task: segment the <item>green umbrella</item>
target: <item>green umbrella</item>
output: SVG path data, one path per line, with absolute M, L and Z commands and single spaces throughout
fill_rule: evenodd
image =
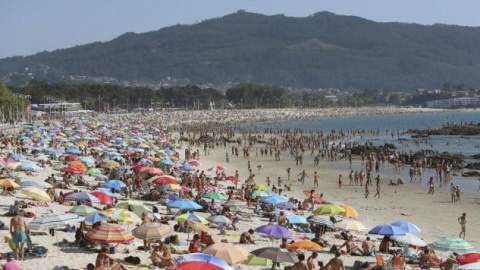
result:
M 256 191 L 252 194 L 252 197 L 267 197 L 269 196 L 267 192 L 258 190 Z
M 101 172 L 101 170 L 97 168 L 91 168 L 87 170 L 88 175 L 90 175 L 98 173 L 100 174 Z
M 317 215 L 339 215 L 345 212 L 345 209 L 339 206 L 335 205 L 324 205 L 314 210 L 313 213 Z
M 273 263 L 270 259 L 258 257 L 253 254 L 250 254 L 248 257 L 247 262 L 246 260 L 245 265 L 254 266 L 269 266 L 273 264 Z
M 115 207 L 115 208 L 119 208 L 128 210 L 133 212 L 139 216 L 140 217 L 145 212 L 150 212 L 150 209 L 146 206 L 140 201 L 130 200 L 126 201 L 122 201 L 116 204 Z
M 67 167 L 67 165 L 60 164 L 53 167 L 54 170 L 59 170 L 59 171 L 63 169 L 65 167 Z
M 210 193 L 207 193 L 202 196 L 204 198 L 210 199 L 223 200 L 227 200 L 227 197 L 224 195 L 220 193 L 214 192 Z

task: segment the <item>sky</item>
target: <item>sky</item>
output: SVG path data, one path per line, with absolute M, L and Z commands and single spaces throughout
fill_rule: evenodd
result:
M 134 32 L 138 33 L 152 31 L 175 24 L 192 24 L 203 20 L 226 15 L 241 10 L 269 15 L 280 14 L 296 17 L 304 17 L 320 11 L 328 11 L 343 15 L 353 15 L 380 22 L 400 22 L 426 24 L 442 23 L 469 26 L 480 26 L 480 0 L 315 0 L 128 0 L 0 0 L 0 58 L 19 55 L 29 55 L 38 52 L 66 48 L 98 41 L 108 41 L 126 32 Z

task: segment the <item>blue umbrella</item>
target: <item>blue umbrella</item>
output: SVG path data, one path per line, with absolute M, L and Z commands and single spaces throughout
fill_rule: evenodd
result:
M 199 210 L 203 208 L 202 206 L 191 200 L 180 199 L 168 203 L 165 205 L 169 208 L 176 208 L 181 210 L 185 210 L 189 211 L 194 210 Z
M 73 154 L 80 154 L 81 152 L 81 151 L 75 148 L 70 148 L 66 150 L 66 153 Z
M 183 163 L 179 168 L 184 171 L 191 171 L 192 169 L 185 163 Z
M 152 161 L 148 159 L 142 158 L 140 161 L 143 165 L 147 164 L 152 166 L 154 165 L 153 161 Z
M 50 150 L 52 151 L 48 151 L 46 154 L 50 156 L 58 156 L 63 154 L 63 151 L 59 150 Z
M 43 189 L 42 183 L 41 185 L 40 183 L 33 181 L 25 181 L 21 182 L 21 184 L 22 189 L 23 188 L 30 187 L 34 187 L 38 188 Z
M 262 200 L 264 202 L 270 204 L 275 205 L 282 202 L 286 202 L 288 199 L 286 197 L 279 195 L 272 195 L 274 196 L 267 197 Z
M 133 148 L 132 151 L 136 152 L 140 152 L 143 153 L 144 151 L 144 149 L 137 148 Z
M 35 171 L 35 172 L 43 170 L 44 169 L 39 166 L 35 164 L 31 163 L 23 163 L 19 165 L 18 166 L 18 167 L 24 170 L 29 171 Z
M 116 191 L 121 191 L 123 187 L 126 187 L 126 184 L 123 182 L 119 180 L 110 180 L 103 184 L 102 187 L 105 188 L 114 189 Z
M 84 163 L 90 165 L 96 164 L 95 163 L 95 159 L 88 157 L 80 157 L 79 160 Z
M 93 224 L 99 222 L 108 221 L 108 219 L 101 216 L 100 217 L 99 211 L 92 213 L 86 216 L 84 221 L 86 222 L 84 223 Z
M 396 235 L 402 236 L 406 234 L 406 232 L 401 228 L 396 226 L 386 225 L 379 225 L 377 226 L 368 232 L 368 234 L 382 235 L 389 236 L 398 236 Z
M 275 204 L 275 208 L 282 209 L 297 209 L 298 207 L 298 205 L 287 201 L 288 202 L 282 202 Z
M 163 195 L 162 198 L 174 201 L 179 199 L 176 195 L 170 194 L 165 194 L 167 195 Z
M 421 231 L 417 226 L 409 222 L 403 221 L 399 221 L 391 224 L 392 226 L 396 226 L 401 228 L 406 232 L 415 234 L 416 233 L 420 233 Z
M 287 218 L 289 223 L 294 224 L 305 224 L 307 223 L 307 219 L 306 218 L 295 215 L 288 215 Z
M 126 161 L 124 160 L 126 159 L 121 156 L 117 156 L 119 155 L 115 156 L 112 158 L 112 160 L 117 161 Z
M 188 262 L 207 262 L 214 265 L 219 267 L 225 270 L 235 270 L 223 260 L 217 257 L 208 254 L 200 253 L 191 253 L 193 254 L 188 254 L 180 256 L 177 256 L 173 259 L 176 261 L 180 264 Z
M 11 158 L 16 160 L 19 161 L 17 160 L 22 160 L 26 159 L 26 156 L 25 156 L 21 154 L 13 154 Z
M 102 174 L 98 174 L 98 173 L 96 174 L 92 174 L 93 177 L 99 178 L 103 180 L 108 180 L 108 176 Z
M 65 197 L 65 200 L 72 200 L 80 202 L 87 202 L 100 204 L 101 202 L 98 198 L 90 194 L 84 192 L 80 192 L 78 193 L 74 193 Z
M 174 162 L 172 160 L 168 159 L 162 159 L 160 162 L 160 164 L 165 165 L 170 165 L 170 166 L 174 165 Z

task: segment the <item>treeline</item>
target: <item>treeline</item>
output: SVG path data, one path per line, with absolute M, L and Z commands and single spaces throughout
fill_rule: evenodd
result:
M 286 89 L 278 86 L 268 84 L 242 83 L 231 88 L 226 91 L 226 98 L 241 108 L 252 108 L 263 107 L 267 108 L 276 107 L 287 107 L 290 103 L 290 98 Z
M 17 93 L 13 93 L 4 83 L 0 82 L 0 122 L 11 123 L 15 122 L 19 120 L 26 120 L 26 109 L 29 104 L 29 96 Z
M 302 103 L 303 107 L 328 107 L 332 106 L 347 107 L 358 107 L 376 105 L 401 105 L 402 101 L 401 93 L 391 93 L 387 90 L 383 90 L 368 88 L 356 93 L 341 98 L 335 99 L 328 98 L 320 93 L 304 93 L 302 99 Z

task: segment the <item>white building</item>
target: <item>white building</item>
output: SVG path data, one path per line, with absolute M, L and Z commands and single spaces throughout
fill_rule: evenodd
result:
M 458 98 L 449 99 L 443 100 L 435 100 L 428 102 L 427 103 L 427 107 L 430 108 L 454 108 L 470 106 L 480 106 L 480 98 L 476 97 L 470 98 L 472 97 L 460 97 Z

